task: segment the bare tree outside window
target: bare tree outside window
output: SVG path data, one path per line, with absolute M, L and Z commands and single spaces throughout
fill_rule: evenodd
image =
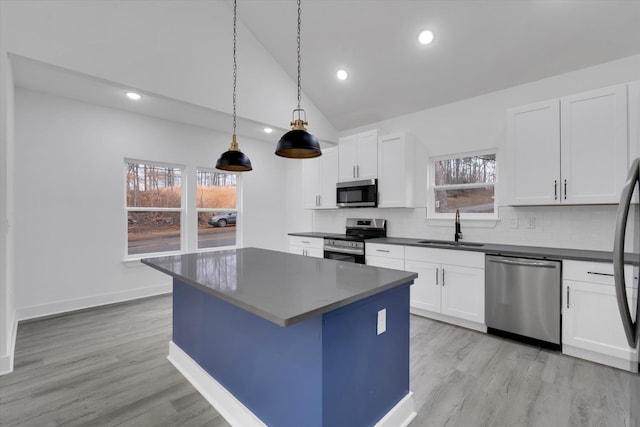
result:
M 133 255 L 181 250 L 182 186 L 182 168 L 177 166 L 168 166 L 151 163 L 145 163 L 134 161 L 126 161 L 126 205 L 128 228 L 128 255 Z
M 444 214 L 455 213 L 457 208 L 461 213 L 486 214 L 491 214 L 495 213 L 496 157 L 496 153 L 490 153 L 444 158 L 440 158 L 433 161 L 434 172 L 433 197 L 433 212 L 437 214 Z
M 232 173 L 225 173 L 204 169 L 198 169 L 196 173 L 196 203 L 197 209 L 198 249 L 231 246 L 236 246 L 237 212 L 237 175 Z

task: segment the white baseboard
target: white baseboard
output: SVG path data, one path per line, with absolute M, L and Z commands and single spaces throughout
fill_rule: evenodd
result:
M 563 354 L 591 361 L 597 363 L 628 371 L 635 373 L 638 373 L 638 361 L 625 359 L 603 354 L 564 344 L 563 343 L 562 350 Z
M 409 391 L 409 393 L 394 406 L 381 420 L 376 423 L 374 427 L 407 427 L 417 415 L 414 408 L 413 392 Z
M 452 324 L 474 330 L 485 333 L 487 333 L 487 328 L 485 324 L 479 323 L 442 314 L 411 306 L 410 309 L 410 313 L 417 315 Z
M 16 315 L 18 321 L 26 320 L 94 307 L 103 305 L 117 303 L 147 297 L 168 293 L 172 292 L 172 287 L 171 283 L 167 283 L 153 286 L 91 296 L 54 302 L 40 305 L 18 308 Z
M 169 347 L 169 354 L 167 358 L 178 370 L 200 393 L 232 426 L 251 427 L 267 427 L 264 423 L 238 400 L 224 387 L 211 376 L 171 340 Z
M 245 427 L 267 427 L 263 422 L 218 382 L 205 371 L 182 350 L 175 343 L 170 342 L 168 359 L 200 393 L 232 426 Z M 417 414 L 414 409 L 413 393 L 410 392 L 401 400 L 377 423 L 374 427 L 407 427 Z
M 0 376 L 13 372 L 14 364 L 15 345 L 16 341 L 17 333 L 17 328 L 18 324 L 17 317 L 15 311 L 14 312 L 12 318 L 10 321 L 10 328 L 11 334 L 9 344 L 8 354 L 0 357 Z

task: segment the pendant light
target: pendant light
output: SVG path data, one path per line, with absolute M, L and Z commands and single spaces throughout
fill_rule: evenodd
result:
M 300 53 L 301 39 L 301 0 L 298 0 L 297 43 L 297 99 L 298 103 L 297 108 L 293 110 L 292 117 L 292 130 L 283 135 L 279 141 L 276 148 L 275 154 L 282 157 L 293 158 L 313 158 L 322 155 L 319 143 L 316 137 L 307 132 L 305 126 L 309 124 L 306 120 L 306 113 L 301 107 L 301 57 Z
M 221 170 L 237 172 L 252 171 L 252 166 L 250 160 L 245 154 L 241 152 L 238 146 L 236 136 L 236 127 L 237 123 L 236 110 L 236 94 L 237 72 L 236 47 L 237 21 L 237 0 L 234 0 L 233 7 L 233 132 L 231 145 L 229 149 L 219 157 L 216 163 L 216 168 Z

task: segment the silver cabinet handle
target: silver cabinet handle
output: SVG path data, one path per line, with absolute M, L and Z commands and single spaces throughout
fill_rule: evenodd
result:
M 389 250 L 377 249 L 376 248 L 376 252 L 380 252 L 387 253 L 391 252 Z
M 356 165 L 356 169 L 357 177 L 360 177 L 359 170 L 359 165 Z
M 301 243 L 310 244 L 310 241 L 301 241 Z
M 631 348 L 636 348 L 637 342 L 637 332 L 639 320 L 638 315 L 636 315 L 636 321 L 632 319 L 627 301 L 627 296 L 625 284 L 624 261 L 625 231 L 628 219 L 631 201 L 636 184 L 640 187 L 640 158 L 636 158 L 633 162 L 628 176 L 622 188 L 620 203 L 617 210 L 614 239 L 613 255 L 614 281 L 618 308 L 622 321 L 625 333 L 628 343 Z
M 565 178 L 564 183 L 564 198 L 566 201 L 567 197 L 567 181 Z
M 445 284 L 445 270 L 443 267 L 442 272 L 442 285 L 444 288 Z
M 322 206 L 322 196 L 320 195 L 318 195 L 318 206 Z
M 436 286 L 439 286 L 439 270 L 437 267 L 435 271 L 436 277 Z
M 567 287 L 567 292 L 566 301 L 567 299 L 566 308 L 569 309 L 570 307 L 570 287 Z
M 356 166 L 354 164 L 352 167 L 352 177 L 356 178 L 354 177 L 356 177 L 356 173 L 355 170 Z
M 594 272 L 588 271 L 587 274 L 594 275 L 604 276 L 608 276 L 612 277 L 615 275 L 610 273 L 606 273 Z
M 554 180 L 554 200 L 557 200 L 557 180 Z

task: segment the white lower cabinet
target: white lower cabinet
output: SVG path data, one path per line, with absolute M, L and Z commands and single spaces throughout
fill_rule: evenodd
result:
M 320 258 L 324 258 L 324 239 L 320 238 L 314 238 L 298 236 L 289 236 L 289 253 L 302 255 Z
M 638 372 L 638 349 L 632 349 L 628 346 L 618 308 L 612 274 L 613 270 L 612 264 L 575 261 L 563 261 L 562 347 L 565 354 L 635 372 Z M 632 309 L 636 307 L 637 291 L 627 287 L 627 298 Z M 626 266 L 625 273 L 628 284 L 633 283 L 634 271 L 631 266 Z
M 405 246 L 369 243 L 366 243 L 365 260 L 366 265 L 370 265 L 378 267 L 400 270 L 405 271 L 405 259 L 404 261 Z
M 445 321 L 478 330 L 487 332 L 484 317 L 484 253 L 476 252 L 422 248 L 407 246 L 405 250 L 405 270 L 415 272 L 419 275 L 411 289 L 411 309 L 412 313 Z

